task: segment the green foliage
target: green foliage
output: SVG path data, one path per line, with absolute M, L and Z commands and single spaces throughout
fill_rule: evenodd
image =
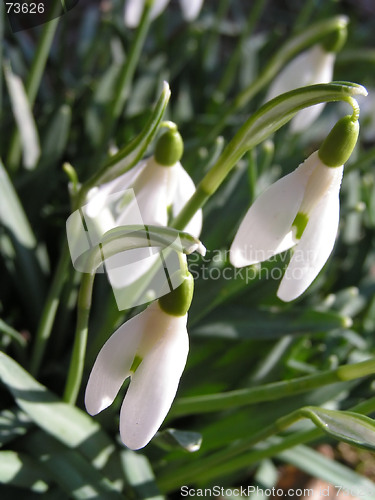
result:
M 179 498 L 181 485 L 199 487 L 251 485 L 276 486 L 280 463 L 292 464 L 305 472 L 353 493 L 375 491 L 375 484 L 358 469 L 323 456 L 315 447 L 323 441 L 335 447 L 338 440 L 373 452 L 374 439 L 375 267 L 375 136 L 370 134 L 375 110 L 367 114 L 364 88 L 373 85 L 375 69 L 373 43 L 374 19 L 371 2 L 318 1 L 296 2 L 224 0 L 206 0 L 198 19 L 185 23 L 176 1 L 151 23 L 147 11 L 139 29 L 128 29 L 123 22 L 124 0 L 105 2 L 80 2 L 63 16 L 38 27 L 13 33 L 0 3 L 1 70 L 0 79 L 0 381 L 0 498 L 35 499 L 170 499 Z M 117 427 L 124 387 L 113 405 L 94 418 L 86 413 L 83 401 L 85 384 L 98 351 L 115 329 L 140 310 L 118 311 L 109 283 L 97 274 L 92 296 L 78 291 L 83 276 L 74 270 L 66 244 L 66 220 L 85 200 L 91 188 L 119 177 L 137 164 L 175 133 L 172 129 L 163 136 L 162 120 L 174 121 L 183 140 L 176 154 L 198 187 L 178 218 L 170 219 L 168 228 L 148 225 L 148 232 L 129 235 L 129 226 L 118 227 L 105 234 L 102 242 L 112 254 L 153 244 L 164 248 L 178 241 L 188 255 L 202 243 L 208 249 L 205 256 L 194 253 L 186 257 L 195 283 L 188 323 L 190 351 L 174 405 L 156 436 L 145 449 L 133 453 L 122 445 Z M 276 180 L 294 170 L 311 152 L 319 149 L 334 124 L 346 115 L 354 97 L 360 102 L 360 130 L 357 144 L 345 168 L 340 198 L 340 227 L 333 253 L 311 287 L 293 303 L 282 303 L 275 292 L 292 253 L 288 251 L 259 264 L 236 270 L 229 262 L 228 249 L 245 212 L 255 198 Z M 333 82 L 293 90 L 265 104 L 266 89 L 292 58 L 316 43 L 335 44 L 345 31 L 347 38 L 336 58 Z M 302 109 L 323 102 L 328 103 L 317 121 L 304 131 L 292 133 L 288 122 Z M 77 316 L 81 336 L 77 351 L 81 365 L 72 390 L 67 389 Z M 182 230 L 194 212 L 203 206 L 203 228 L 199 240 Z M 88 253 L 94 267 L 102 263 L 99 247 Z

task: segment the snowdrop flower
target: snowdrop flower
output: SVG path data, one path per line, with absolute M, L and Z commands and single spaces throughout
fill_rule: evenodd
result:
M 136 166 L 116 179 L 96 188 L 89 193 L 86 214 L 86 221 L 91 218 L 96 224 L 98 233 L 102 235 L 115 227 L 134 224 L 167 226 L 169 215 L 176 216 L 195 191 L 195 184 L 179 162 L 183 151 L 183 143 L 180 135 L 177 130 L 172 129 L 163 134 L 157 142 L 154 155 Z M 106 269 L 111 285 L 116 289 L 120 289 L 133 283 L 147 272 L 150 268 L 160 257 L 158 248 L 141 248 L 127 251 L 116 256 L 106 259 Z M 202 211 L 199 210 L 184 229 L 187 232 L 198 238 L 202 227 Z M 137 303 L 139 304 L 151 300 L 145 296 L 145 300 Z M 133 190 L 133 197 L 129 196 L 129 189 Z M 127 308 L 135 304 L 129 304 L 120 308 Z M 156 298 L 160 296 L 156 290 Z
M 93 416 L 112 404 L 125 379 L 130 378 L 130 383 L 121 408 L 120 417 L 120 436 L 125 445 L 134 450 L 144 447 L 152 438 L 159 428 L 169 410 L 175 396 L 181 375 L 185 366 L 188 352 L 187 313 L 191 302 L 193 290 L 193 277 L 188 273 L 181 285 L 171 293 L 163 297 L 121 326 L 104 345 L 98 355 L 90 375 L 86 389 L 85 398 L 86 409 Z
M 124 194 L 128 189 L 133 189 L 142 219 L 145 224 L 159 225 L 164 226 L 168 224 L 168 214 L 171 213 L 172 217 L 176 217 L 186 202 L 196 192 L 194 183 L 179 161 L 183 151 L 183 144 L 180 134 L 175 130 L 169 130 L 160 137 L 156 145 L 154 156 L 140 162 L 135 167 L 113 180 L 91 190 L 88 194 L 87 215 L 92 218 L 97 218 L 98 222 L 102 227 L 102 231 L 105 232 L 119 225 L 131 223 L 132 206 L 129 199 L 124 198 Z M 202 211 L 199 210 L 184 229 L 197 238 L 200 234 L 202 226 Z
M 357 117 L 347 116 L 337 122 L 319 150 L 313 154 L 293 172 L 277 181 L 258 197 L 243 219 L 230 249 L 230 261 L 237 268 L 264 261 L 275 255 L 293 247 L 295 249 L 277 292 L 278 297 L 285 301 L 293 300 L 303 293 L 319 273 L 332 251 L 338 229 L 339 215 L 339 193 L 343 172 L 343 165 L 350 155 L 356 143 L 359 129 Z
M 130 28 L 134 28 L 138 26 L 143 12 L 146 0 L 127 0 L 125 5 L 124 18 L 125 25 Z M 193 21 L 199 14 L 204 0 L 180 0 L 180 5 L 182 10 L 183 16 L 186 21 Z M 154 0 L 151 8 L 150 15 L 151 20 L 157 18 L 166 8 L 170 0 Z
M 346 37 L 346 31 L 347 19 L 343 16 L 341 28 L 336 33 L 326 44 L 316 44 L 309 49 L 303 52 L 289 62 L 274 80 L 267 94 L 266 101 L 273 99 L 279 95 L 297 88 L 315 84 L 332 82 L 334 65 L 336 57 L 336 53 L 341 49 Z M 300 111 L 291 121 L 291 132 L 298 132 L 306 129 L 316 120 L 323 110 L 325 103 L 321 103 Z

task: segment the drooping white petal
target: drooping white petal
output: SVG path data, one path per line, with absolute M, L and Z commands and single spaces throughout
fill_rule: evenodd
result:
M 184 19 L 187 21 L 193 21 L 199 14 L 202 7 L 203 1 L 204 0 L 180 0 L 180 3 L 183 14 Z
M 311 156 L 293 172 L 281 178 L 260 195 L 249 209 L 238 230 L 230 249 L 230 261 L 236 267 L 242 267 L 266 260 L 274 255 L 291 247 L 295 242 L 291 234 L 293 222 L 298 212 L 304 196 L 306 185 L 315 165 Z
M 174 198 L 172 204 L 172 211 L 173 217 L 176 217 L 186 203 L 195 192 L 196 189 L 193 181 L 189 175 L 179 162 L 172 168 L 175 168 L 177 173 L 177 180 Z M 184 229 L 187 232 L 198 238 L 202 229 L 202 210 L 200 209 L 195 214 Z
M 316 277 L 324 265 L 332 251 L 336 238 L 339 220 L 339 193 L 343 171 L 343 167 L 332 168 L 332 182 L 329 188 L 312 210 L 309 216 L 309 220 L 305 229 L 292 257 L 279 287 L 277 294 L 280 299 L 287 302 L 295 299 L 304 292 Z
M 122 406 L 120 416 L 120 429 L 121 437 L 126 446 L 135 450 L 143 447 L 150 441 L 161 425 L 172 403 L 176 393 L 181 375 L 185 366 L 188 352 L 188 337 L 186 329 L 187 315 L 180 317 L 171 316 L 165 313 L 159 308 L 158 315 L 154 317 L 154 322 L 144 336 L 157 336 L 157 340 L 146 355 L 133 376 Z
M 167 207 L 171 204 L 172 198 L 177 180 L 177 174 L 173 167 L 165 167 L 158 165 L 152 157 L 147 160 L 147 164 L 141 173 L 137 178 L 133 186 L 136 197 L 136 201 L 138 205 L 144 224 L 167 225 L 168 219 Z M 127 216 L 125 212 L 118 218 L 118 225 L 122 224 L 123 218 Z
M 332 81 L 335 58 L 335 54 L 326 52 L 317 45 L 315 56 L 315 65 L 313 65 L 314 72 L 311 76 L 311 80 L 305 83 L 305 85 L 311 85 L 321 83 L 328 83 Z M 325 106 L 325 103 L 321 103 L 316 105 L 306 108 L 298 112 L 296 116 L 291 121 L 290 131 L 294 132 L 299 132 L 308 128 L 318 117 L 322 112 Z M 320 55 L 318 51 L 320 48 Z
M 280 73 L 275 79 L 267 94 L 266 101 L 267 101 L 281 94 L 303 86 L 321 83 L 327 83 L 332 81 L 335 58 L 335 54 L 330 52 L 326 52 L 322 46 L 318 44 L 300 54 L 289 63 Z M 307 128 L 313 123 L 323 110 L 325 102 L 302 110 L 298 112 L 291 122 L 291 131 L 298 132 Z
M 274 80 L 267 93 L 266 102 L 279 95 L 297 88 L 317 83 L 326 83 L 332 80 L 333 67 L 335 58 L 334 54 L 326 52 L 322 46 L 318 45 L 314 46 L 300 54 L 287 64 Z
M 124 16 L 124 22 L 126 26 L 130 28 L 134 28 L 138 26 L 141 18 L 145 3 L 145 0 L 127 0 L 125 5 Z M 151 20 L 155 19 L 165 8 L 169 2 L 169 0 L 155 0 L 151 8 L 150 16 Z
M 87 385 L 85 395 L 85 405 L 89 414 L 94 415 L 100 412 L 111 404 L 116 396 L 124 381 L 130 374 L 130 370 L 136 353 L 142 338 L 145 323 L 147 323 L 147 316 L 144 311 L 131 319 L 124 324 L 109 338 L 100 351 L 93 366 Z
M 110 196 L 117 194 L 117 197 L 113 196 L 111 199 L 115 201 L 120 198 L 123 193 L 133 185 L 137 177 L 139 176 L 146 165 L 146 161 L 141 161 L 128 171 L 113 180 L 101 185 L 100 187 L 96 187 L 90 190 L 88 194 L 88 202 L 86 205 L 86 212 L 88 216 L 92 218 L 96 217 L 105 206 L 106 206 Z

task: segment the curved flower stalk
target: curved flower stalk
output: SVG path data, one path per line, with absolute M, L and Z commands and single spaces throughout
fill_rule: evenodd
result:
M 270 87 L 265 101 L 268 101 L 279 95 L 291 90 L 309 85 L 324 83 L 329 83 L 333 77 L 333 72 L 336 55 L 336 53 L 327 51 L 322 45 L 318 44 L 308 50 L 300 54 L 294 59 L 283 69 Z M 318 117 L 326 104 L 321 103 L 299 112 L 291 121 L 291 131 L 296 132 L 307 129 Z
M 155 155 L 139 163 L 132 169 L 116 179 L 90 191 L 88 195 L 89 200 L 87 206 L 86 215 L 95 223 L 97 232 L 102 235 L 114 227 L 133 224 L 146 224 L 164 226 L 168 225 L 169 216 L 175 217 L 195 191 L 195 185 L 179 161 L 183 149 L 182 140 L 178 132 L 174 130 L 170 130 L 161 136 L 156 146 Z M 106 258 L 106 269 L 112 286 L 118 289 L 128 286 L 145 274 L 160 257 L 158 248 L 149 248 L 128 250 L 115 257 Z M 186 232 L 198 237 L 202 227 L 202 211 L 199 210 L 185 228 Z
M 313 154 L 293 172 L 277 181 L 261 194 L 250 208 L 241 223 L 230 250 L 230 261 L 236 267 L 242 267 L 264 261 L 277 254 L 295 246 L 294 252 L 280 284 L 277 294 L 280 299 L 286 301 L 294 300 L 305 291 L 319 273 L 332 251 L 337 233 L 339 220 L 339 193 L 343 172 L 343 165 L 350 155 L 356 143 L 359 129 L 357 117 L 348 116 L 338 121 L 319 150 Z
M 131 378 L 120 412 L 120 430 L 121 438 L 125 445 L 135 450 L 147 445 L 159 428 L 169 410 L 175 396 L 181 376 L 185 366 L 188 353 L 187 314 L 191 302 L 193 290 L 193 277 L 188 273 L 180 286 L 170 294 L 149 306 L 142 312 L 121 326 L 104 345 L 98 355 L 90 375 L 86 389 L 85 398 L 86 409 L 93 416 L 111 405 L 126 378 Z
M 146 0 L 127 0 L 125 5 L 124 18 L 125 25 L 130 28 L 134 28 L 137 27 L 140 21 Z M 199 14 L 204 0 L 180 0 L 180 4 L 185 21 L 192 22 Z M 151 20 L 153 20 L 159 16 L 165 9 L 169 3 L 170 0 L 154 0 L 150 13 Z

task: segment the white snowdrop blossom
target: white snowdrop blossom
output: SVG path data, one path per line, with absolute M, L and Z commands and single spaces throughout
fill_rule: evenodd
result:
M 88 195 L 87 216 L 93 220 L 97 226 L 98 233 L 102 235 L 115 227 L 135 224 L 164 226 L 168 225 L 168 215 L 175 217 L 195 191 L 195 184 L 179 162 L 167 167 L 158 163 L 154 157 L 150 157 L 116 179 L 93 189 Z M 120 289 L 129 285 L 145 274 L 160 257 L 158 248 L 147 247 L 127 251 L 115 256 L 106 259 L 106 271 L 111 284 L 114 289 Z M 186 226 L 185 231 L 196 237 L 200 234 L 202 226 L 202 212 L 200 209 Z M 133 189 L 134 197 L 129 197 L 129 189 Z
M 195 193 L 195 187 L 194 183 L 179 161 L 168 167 L 159 164 L 153 156 L 137 164 L 132 169 L 113 180 L 91 190 L 88 194 L 87 215 L 93 218 L 97 218 L 104 232 L 123 224 L 129 224 L 129 219 L 131 208 L 124 197 L 126 190 L 133 189 L 143 222 L 149 224 L 164 226 L 168 224 L 168 218 L 169 210 L 174 218 L 179 212 L 187 201 Z M 199 210 L 184 229 L 197 238 L 200 234 L 202 225 L 202 211 Z
M 279 95 L 297 88 L 315 84 L 332 82 L 336 53 L 326 51 L 322 45 L 318 44 L 306 51 L 301 53 L 288 64 L 284 68 L 275 79 L 269 89 L 266 99 L 267 102 Z M 291 131 L 298 132 L 306 129 L 318 118 L 326 103 L 321 103 L 300 111 L 291 121 Z
M 320 158 L 318 152 L 314 152 L 310 157 L 293 172 L 277 181 L 258 197 L 241 223 L 230 250 L 230 261 L 236 267 L 242 267 L 264 261 L 275 255 L 295 246 L 294 252 L 280 284 L 277 295 L 284 301 L 292 301 L 305 291 L 319 273 L 332 251 L 338 229 L 339 215 L 339 193 L 343 172 L 343 165 L 335 168 L 326 166 Z
M 130 28 L 134 28 L 137 27 L 140 21 L 146 0 L 127 0 L 125 4 L 124 19 L 125 25 Z M 180 5 L 184 19 L 189 22 L 193 21 L 199 14 L 204 0 L 180 0 Z M 151 20 L 153 20 L 159 16 L 165 9 L 169 3 L 170 0 L 154 0 L 150 13 Z
M 181 375 L 185 366 L 188 353 L 187 313 L 180 316 L 169 314 L 162 309 L 158 300 L 124 324 L 114 333 L 104 345 L 98 355 L 90 375 L 86 389 L 85 398 L 86 409 L 91 415 L 95 415 L 111 405 L 125 380 L 130 376 L 130 382 L 120 411 L 120 429 L 121 439 L 127 447 L 135 450 L 146 446 L 158 430 L 170 408 L 176 393 Z

